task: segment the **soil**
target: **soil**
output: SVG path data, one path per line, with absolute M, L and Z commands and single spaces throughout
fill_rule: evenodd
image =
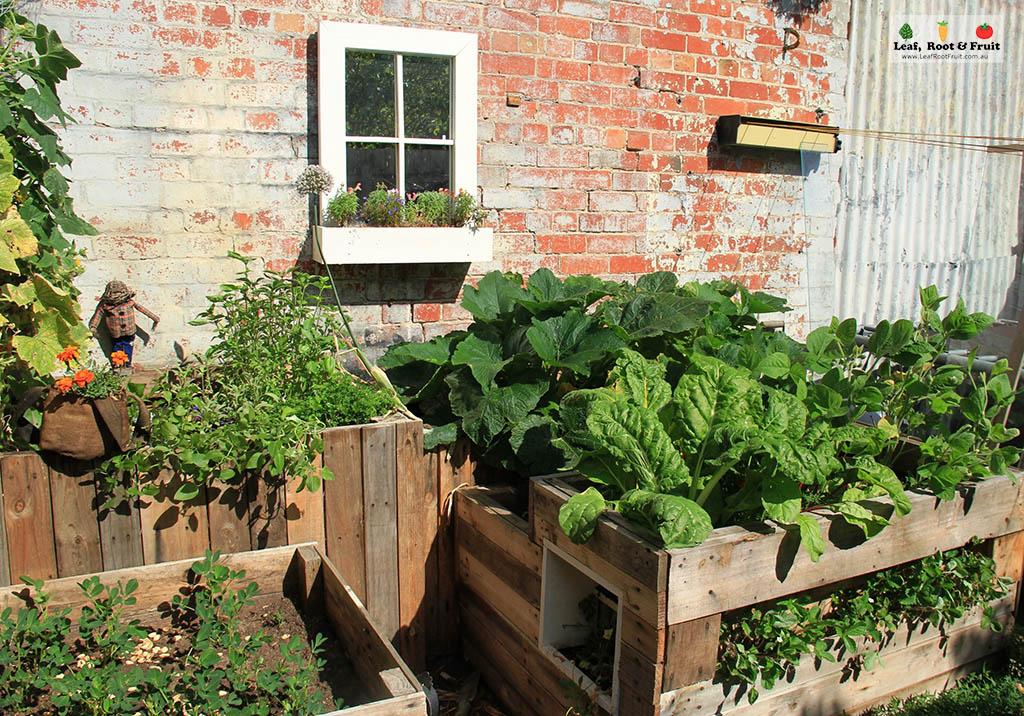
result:
M 340 642 L 334 635 L 328 620 L 323 616 L 302 614 L 290 597 L 256 597 L 254 603 L 244 608 L 238 619 L 239 630 L 244 639 L 261 632 L 270 638 L 256 654 L 267 663 L 276 664 L 282 659 L 278 644 L 297 635 L 302 641 L 302 654 L 307 659 L 310 655 L 310 642 L 319 633 L 325 637 L 319 657 L 326 662 L 312 688 L 324 694 L 322 713 L 334 711 L 337 700 L 342 698 L 344 708 L 371 701 Z M 173 624 L 169 613 L 150 613 L 136 617 L 147 634 L 136 646 L 134 651 L 125 661 L 126 668 L 156 666 L 173 673 L 182 673 L 181 661 L 192 645 L 193 631 L 186 627 Z M 54 706 L 44 697 L 45 702 L 26 712 L 24 716 L 55 716 Z M 79 667 L 96 656 L 76 640 L 76 650 Z

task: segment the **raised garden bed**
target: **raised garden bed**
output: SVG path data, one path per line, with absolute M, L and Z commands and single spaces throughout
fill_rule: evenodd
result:
M 881 652 L 884 671 L 863 673 L 856 681 L 834 664 L 816 670 L 810 658 L 802 662 L 791 680 L 780 682 L 751 705 L 742 690 L 714 681 L 722 613 L 849 580 L 963 545 L 973 538 L 989 539 L 999 574 L 1014 581 L 1010 596 L 994 604 L 999 621 L 1011 619 L 1024 559 L 1024 510 L 1019 483 L 1004 475 L 961 488 L 956 498 L 945 503 L 925 494 L 910 494 L 913 510 L 869 541 L 830 514 L 815 514 L 829 545 L 818 563 L 812 563 L 795 538 L 769 524 L 719 528 L 699 547 L 668 550 L 657 548 L 640 530 L 613 514 L 603 515 L 592 538 L 584 545 L 573 544 L 558 525 L 558 510 L 576 490 L 563 475 L 532 480 L 528 522 L 502 504 L 503 492 L 480 487 L 456 493 L 456 547 L 462 598 L 460 602 L 465 650 L 511 709 L 519 714 L 563 712 L 573 704 L 563 680 L 569 679 L 590 693 L 600 712 L 633 716 L 708 713 L 737 714 L 790 713 L 808 706 L 817 714 L 852 712 L 901 693 L 935 686 L 978 665 L 1001 648 L 1000 636 L 981 628 L 981 613 L 969 614 L 944 629 L 896 635 Z M 592 683 L 559 650 L 572 645 L 575 601 L 596 585 L 614 595 L 619 614 L 611 692 L 598 695 Z
M 321 654 L 335 669 L 335 696 L 344 695 L 346 709 L 329 713 L 368 716 L 375 714 L 402 714 L 427 716 L 426 698 L 412 672 L 373 624 L 361 603 L 333 566 L 313 544 L 226 555 L 218 562 L 232 570 L 246 570 L 239 587 L 254 581 L 259 586 L 258 603 L 275 620 L 280 619 L 274 605 L 290 598 L 306 615 L 327 617 L 324 622 L 335 638 L 333 651 Z M 153 634 L 173 634 L 166 642 L 171 643 L 178 634 L 165 617 L 176 597 L 186 593 L 184 586 L 190 583 L 192 559 L 111 571 L 97 575 L 104 585 L 126 584 L 136 579 L 135 603 L 125 603 L 123 618 L 137 618 Z M 50 596 L 49 609 L 70 608 L 73 621 L 89 603 L 79 585 L 81 578 L 65 578 L 46 582 L 44 588 Z M 9 607 L 16 610 L 25 605 L 26 587 L 11 587 L 0 590 L 0 611 Z M 351 673 L 347 683 L 338 683 L 338 664 L 345 661 Z

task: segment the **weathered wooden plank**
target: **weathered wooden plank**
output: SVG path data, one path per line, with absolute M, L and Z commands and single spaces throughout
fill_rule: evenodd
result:
M 491 677 L 494 682 L 506 682 L 519 693 L 529 709 L 545 716 L 565 714 L 571 704 L 564 696 L 565 689 L 561 683 L 564 675 L 549 658 L 537 649 L 535 640 L 519 631 L 514 624 L 503 618 L 501 608 L 490 604 L 476 593 L 464 592 L 459 601 L 465 640 L 471 644 L 481 656 L 473 662 L 475 669 L 487 662 L 499 673 Z
M 4 496 L 4 518 L 7 541 L 11 584 L 19 584 L 21 575 L 45 579 L 51 579 L 57 576 L 57 563 L 54 539 L 48 470 L 37 454 L 24 452 L 0 456 L 0 479 Z
M 323 608 L 323 584 L 322 569 L 323 557 L 316 547 L 310 544 L 304 544 L 296 547 L 293 565 L 296 569 L 298 581 L 298 599 L 304 612 L 321 613 Z
M 467 550 L 460 549 L 458 555 L 459 568 L 458 573 L 459 583 L 483 598 L 516 629 L 536 644 L 539 638 L 539 608 L 521 594 L 512 586 L 504 582 Z
M 472 556 L 505 584 L 509 585 L 512 589 L 532 606 L 539 610 L 541 598 L 541 575 L 530 565 L 525 564 L 505 551 L 504 545 L 491 540 L 468 523 L 457 518 L 456 525 L 456 534 L 457 550 L 460 555 L 464 552 Z
M 458 567 L 456 563 L 452 514 L 453 504 L 452 492 L 458 484 L 456 480 L 458 471 L 453 464 L 463 447 L 457 444 L 452 451 L 444 449 L 438 450 L 438 487 L 437 491 L 440 514 L 436 544 L 437 548 L 438 580 L 437 585 L 436 654 L 453 654 L 458 647 L 457 614 L 455 586 Z
M 366 607 L 378 628 L 392 642 L 398 634 L 400 625 L 399 597 L 397 483 L 396 479 L 395 428 L 393 423 L 362 427 L 363 491 L 363 502 L 365 519 L 366 571 Z
M 665 668 L 660 692 L 667 692 L 712 678 L 716 669 L 721 619 L 721 615 L 717 614 L 689 622 L 669 625 L 667 632 L 665 655 L 664 660 Z
M 181 477 L 164 472 L 156 480 L 158 491 L 156 496 L 140 499 L 140 522 L 142 526 L 143 556 L 146 564 L 175 561 L 203 555 L 209 547 L 210 540 L 204 487 L 197 497 L 186 503 L 175 502 L 172 498 L 182 483 Z
M 211 549 L 227 553 L 253 549 L 250 535 L 249 520 L 250 502 L 245 484 L 228 484 L 218 481 L 206 487 L 206 505 L 209 528 L 209 538 Z
M 928 495 L 912 494 L 913 511 L 865 543 L 844 549 L 830 542 L 818 563 L 813 563 L 799 544 L 782 530 L 766 526 L 765 532 L 753 532 L 737 526 L 716 529 L 705 543 L 689 549 L 670 550 L 668 623 L 677 623 L 792 594 L 928 556 L 938 550 L 957 548 L 976 536 L 984 539 L 1017 532 L 1024 527 L 1020 489 L 1024 482 L 1019 478 L 1016 486 L 1005 476 L 987 479 L 970 488 L 963 488 L 957 498 L 943 503 Z M 825 534 L 844 545 L 852 531 L 841 521 L 830 523 L 827 515 L 815 514 Z
M 626 605 L 622 603 L 620 630 L 621 628 L 620 640 L 652 661 L 659 661 L 664 659 L 667 630 L 663 627 L 658 628 L 646 621 Z
M 627 572 L 620 569 L 622 551 L 615 559 L 616 565 L 606 559 L 609 553 L 602 548 L 610 542 L 621 543 L 619 536 L 597 539 L 597 533 L 615 531 L 603 520 L 591 540 L 583 545 L 574 544 L 557 523 L 557 506 L 565 500 L 552 495 L 547 484 L 533 482 L 531 511 L 532 539 L 539 544 L 547 540 L 592 570 L 621 591 L 623 604 L 655 628 L 664 623 L 667 594 L 665 590 L 656 590 L 656 584 L 664 581 L 664 577 L 652 576 L 646 567 L 641 568 L 650 581 L 640 581 L 637 568 Z M 662 574 L 667 563 L 666 559 L 660 559 Z
M 328 559 L 323 563 L 322 576 L 323 580 L 325 609 L 332 626 L 344 645 L 352 663 L 371 692 L 379 698 L 387 698 L 414 693 L 419 690 L 416 678 L 402 661 L 392 645 L 375 626 L 368 612 Z
M 300 489 L 301 481 L 290 479 L 285 482 L 285 498 L 286 504 L 285 515 L 288 544 L 295 544 L 314 541 L 326 555 L 325 535 L 325 506 L 323 486 L 315 491 Z M 321 453 L 315 461 L 315 469 L 319 474 L 323 465 L 323 457 Z
M 324 483 L 325 519 L 327 555 L 347 583 L 361 600 L 366 599 L 366 578 L 362 444 L 361 432 L 359 426 L 351 426 L 324 430 L 324 465 L 334 473 L 334 480 Z
M 170 601 L 185 583 L 194 558 L 98 573 L 104 585 L 136 579 L 139 585 L 135 593 L 136 603 L 125 607 L 125 613 L 133 615 L 156 609 L 160 604 Z M 256 581 L 263 595 L 280 594 L 291 587 L 287 582 L 288 567 L 294 556 L 294 546 L 232 555 L 222 555 L 220 562 L 230 567 L 246 571 L 246 582 Z M 73 620 L 77 617 L 84 602 L 79 584 L 87 575 L 48 580 L 45 589 L 50 595 L 50 606 L 56 608 L 71 607 Z M 9 606 L 16 609 L 24 604 L 20 595 L 25 587 L 11 586 L 0 590 L 0 610 Z
M 997 576 L 1008 578 L 1014 582 L 1020 582 L 1024 576 L 1024 532 L 1017 532 L 1012 534 L 996 538 L 992 542 L 992 556 L 996 564 L 996 572 Z
M 458 520 L 467 523 L 496 544 L 501 545 L 508 556 L 516 560 L 539 575 L 541 570 L 542 548 L 530 540 L 528 532 L 528 522 L 506 508 L 491 495 L 492 490 L 487 487 L 474 487 L 456 492 L 454 510 Z
M 285 490 L 284 486 L 287 476 L 276 477 L 264 473 L 250 475 L 246 481 L 246 485 L 249 502 L 249 524 L 250 540 L 253 550 L 286 545 L 288 540 L 287 533 Z
M 2 485 L 2 480 L 0 480 L 0 587 L 8 586 L 10 583 L 10 564 L 9 560 L 6 533 L 2 518 L 6 514 L 4 508 L 4 499 Z
M 103 570 L 115 570 L 144 564 L 142 530 L 137 497 L 124 497 L 109 506 L 104 506 L 113 496 L 97 485 L 97 496 L 99 504 L 98 518 L 103 566 Z M 123 491 L 131 484 L 131 476 L 123 476 L 120 487 Z
M 778 716 L 795 712 L 785 710 L 798 700 L 804 699 L 813 713 L 830 714 L 872 703 L 892 692 L 988 655 L 1002 648 L 1003 635 L 980 628 L 981 610 L 974 611 L 947 626 L 943 631 L 930 627 L 910 631 L 904 626 L 899 628 L 880 654 L 885 678 L 878 678 L 877 674 L 865 674 L 856 683 L 849 679 L 844 660 L 816 664 L 813 658 L 803 657 L 791 681 L 780 682 L 773 690 L 764 692 L 755 704 L 748 705 L 745 690 L 739 691 L 733 686 L 717 684 L 709 680 L 664 694 L 661 701 L 663 716 L 670 714 L 717 713 L 747 716 Z M 1012 598 L 1006 597 L 993 604 L 999 620 L 1006 621 L 1012 608 Z M 834 694 L 838 695 L 834 710 L 822 707 L 822 700 Z
M 441 506 L 438 497 L 438 452 L 434 450 L 423 455 L 423 479 L 433 487 L 435 498 L 434 512 L 435 516 L 433 525 L 426 528 L 433 534 L 424 568 L 424 584 L 423 621 L 428 658 L 441 655 L 448 646 L 440 641 L 438 590 L 440 581 L 439 568 L 439 533 L 442 529 L 440 511 Z
M 64 577 L 102 571 L 103 567 L 97 510 L 97 492 L 90 463 L 54 455 L 48 458 L 50 490 L 54 532 L 54 539 L 59 577 Z
M 527 677 L 521 665 L 514 662 L 514 658 L 506 653 L 496 657 L 490 652 L 504 647 L 488 645 L 486 653 L 468 634 L 463 636 L 463 655 L 465 660 L 481 673 L 483 679 L 506 713 L 524 716 L 544 716 L 533 709 L 527 702 L 516 682 L 523 682 Z M 499 665 L 502 659 L 511 666 Z
M 426 696 L 422 691 L 416 693 L 394 697 L 368 704 L 360 705 L 328 713 L 323 716 L 427 716 L 428 712 Z
M 642 713 L 653 714 L 656 710 L 654 704 L 659 702 L 663 677 L 664 664 L 660 661 L 652 661 L 627 645 L 620 642 L 617 673 L 620 686 L 631 690 L 642 697 L 645 708 Z
M 433 475 L 428 473 L 429 463 L 423 452 L 423 433 L 422 422 L 412 420 L 395 423 L 397 475 L 397 517 L 399 604 L 399 651 L 414 671 L 419 672 L 426 668 L 427 633 L 425 603 L 427 596 L 427 570 L 438 524 L 437 483 Z

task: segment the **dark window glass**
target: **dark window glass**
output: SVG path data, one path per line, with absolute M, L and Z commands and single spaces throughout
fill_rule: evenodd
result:
M 409 55 L 403 55 L 404 128 L 406 137 L 435 139 L 450 138 L 451 66 L 452 62 L 450 58 L 444 58 Z
M 450 189 L 451 183 L 451 148 L 447 146 L 425 145 L 406 145 L 405 154 L 405 165 L 406 193 L 417 193 L 442 189 Z
M 388 188 L 396 188 L 397 144 L 350 142 L 346 148 L 347 173 L 346 182 L 347 187 L 354 187 L 357 183 L 361 183 L 360 197 L 364 197 L 376 188 L 378 183 L 383 183 Z
M 346 134 L 350 136 L 372 136 L 389 137 L 396 136 L 395 105 L 395 58 L 393 54 L 353 50 L 347 50 L 345 74 L 346 108 Z

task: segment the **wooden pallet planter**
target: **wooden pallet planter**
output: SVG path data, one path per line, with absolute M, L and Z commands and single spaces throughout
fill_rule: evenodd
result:
M 970 614 L 939 635 L 935 629 L 895 636 L 883 651 L 879 676 L 864 674 L 855 682 L 836 668 L 818 670 L 802 662 L 793 681 L 780 683 L 749 706 L 744 694 L 713 681 L 722 613 L 863 576 L 967 543 L 972 538 L 990 539 L 1000 574 L 1015 582 L 1011 595 L 995 605 L 1001 620 L 1011 620 L 1024 566 L 1024 508 L 1020 484 L 1002 475 L 962 489 L 956 499 L 944 503 L 924 494 L 912 494 L 913 511 L 867 542 L 842 521 L 818 516 L 829 546 L 818 564 L 812 563 L 793 536 L 770 525 L 717 528 L 703 544 L 689 549 L 662 550 L 618 515 L 605 515 L 588 544 L 574 545 L 557 524 L 558 509 L 576 490 L 560 475 L 532 479 L 528 521 L 506 509 L 500 492 L 480 487 L 456 493 L 456 541 L 464 649 L 509 708 L 520 714 L 564 713 L 570 705 L 563 679 L 583 676 L 559 651 L 565 625 L 575 623 L 575 601 L 597 583 L 616 596 L 618 607 L 616 672 L 611 696 L 598 697 L 599 712 L 632 716 L 699 714 L 784 714 L 801 712 L 827 714 L 855 711 L 901 693 L 936 687 L 977 666 L 1001 648 L 1000 637 L 980 627 L 980 613 Z
M 299 492 L 291 482 L 270 490 L 253 479 L 244 486 L 211 485 L 184 509 L 170 499 L 181 482 L 170 474 L 164 479 L 160 495 L 101 509 L 107 496 L 98 494 L 90 463 L 27 452 L 0 455 L 0 586 L 19 583 L 21 575 L 50 579 L 201 556 L 208 549 L 231 552 L 315 541 L 332 560 L 384 633 L 397 645 L 405 658 L 417 671 L 425 668 L 427 654 L 453 653 L 459 644 L 455 627 L 454 553 L 448 530 L 442 528 L 442 512 L 454 487 L 473 481 L 473 465 L 463 447 L 424 453 L 422 446 L 423 424 L 415 419 L 325 429 L 322 462 L 336 476 L 315 493 Z
M 427 716 L 426 697 L 413 673 L 378 629 L 354 592 L 315 543 L 224 555 L 219 562 L 235 569 L 245 569 L 245 582 L 255 581 L 260 587 L 260 597 L 293 596 L 304 609 L 323 610 L 354 668 L 371 695 L 370 702 L 330 713 L 325 716 Z M 98 576 L 105 585 L 137 579 L 136 604 L 125 609 L 124 616 L 130 618 L 156 612 L 161 604 L 168 604 L 187 580 L 193 559 L 100 572 Z M 71 618 L 75 619 L 87 601 L 78 585 L 82 577 L 48 580 L 44 587 L 51 596 L 50 608 L 71 607 Z M 23 606 L 24 586 L 0 588 L 0 610 L 9 607 L 15 610 Z

